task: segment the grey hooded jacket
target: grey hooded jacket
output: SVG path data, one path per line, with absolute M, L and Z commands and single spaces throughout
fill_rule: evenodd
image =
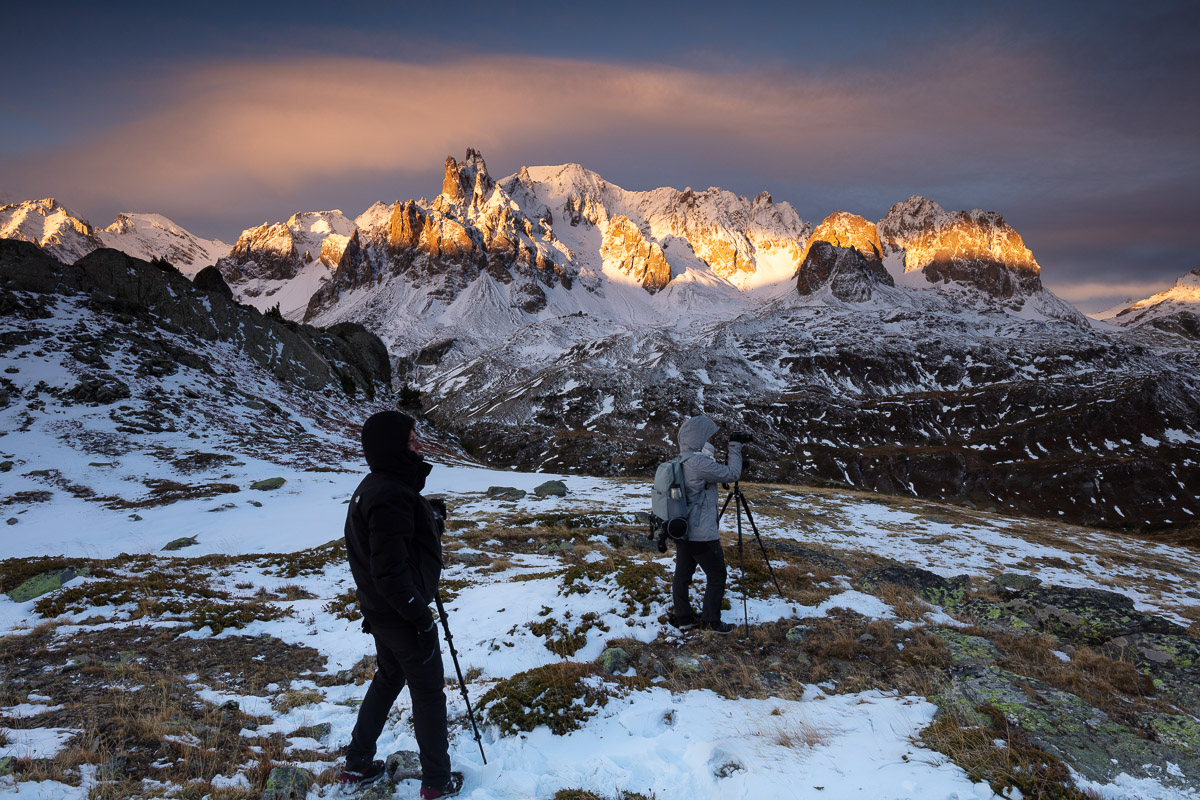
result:
M 720 464 L 701 452 L 706 442 L 720 428 L 707 416 L 694 416 L 684 421 L 679 429 L 678 440 L 681 454 L 695 453 L 683 463 L 684 480 L 689 506 L 689 521 L 687 541 L 711 541 L 719 539 L 717 515 L 718 483 L 738 481 L 742 467 L 742 443 L 730 442 L 728 448 L 728 465 Z

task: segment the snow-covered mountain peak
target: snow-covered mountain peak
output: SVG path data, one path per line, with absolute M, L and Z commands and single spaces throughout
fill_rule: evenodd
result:
M 72 263 L 101 245 L 94 228 L 89 222 L 60 203 L 53 198 L 44 198 L 36 201 L 26 201 L 0 206 L 0 238 L 16 239 L 35 243 L 65 263 Z
M 107 227 L 97 232 L 97 237 L 103 246 L 123 251 L 129 255 L 147 260 L 162 258 L 170 262 L 186 275 L 193 275 L 205 267 L 216 264 L 218 260 L 228 254 L 231 246 L 217 239 L 209 240 L 198 237 L 162 214 L 125 212 L 121 214 Z
M 1176 280 L 1171 288 L 1139 301 L 1129 301 L 1092 317 L 1125 327 L 1136 327 L 1148 323 L 1160 328 L 1195 338 L 1200 338 L 1200 269 L 1193 269 Z

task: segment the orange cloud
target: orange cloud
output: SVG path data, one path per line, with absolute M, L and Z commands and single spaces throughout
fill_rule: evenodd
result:
M 994 138 L 997 126 L 1008 129 L 1034 124 L 1039 110 L 1011 95 L 1035 76 L 1035 64 L 997 55 L 966 58 L 956 69 L 941 62 L 922 76 L 880 75 L 808 76 L 791 71 L 712 74 L 662 66 L 634 66 L 526 57 L 488 57 L 433 64 L 323 57 L 264 63 L 252 62 L 204 66 L 163 83 L 158 107 L 74 144 L 0 164 L 13 177 L 7 188 L 42 194 L 34 185 L 47 186 L 82 205 L 98 193 L 150 208 L 192 197 L 207 205 L 245 192 L 284 195 L 298 186 L 327 178 L 429 169 L 470 144 L 491 158 L 524 157 L 534 164 L 545 147 L 579 143 L 576 159 L 586 163 L 590 148 L 618 145 L 629 150 L 630 158 L 664 156 L 690 147 L 725 158 L 735 166 L 755 163 L 793 178 L 810 172 L 857 168 L 886 169 L 893 161 L 911 169 L 913 158 L 939 158 L 937 126 Z

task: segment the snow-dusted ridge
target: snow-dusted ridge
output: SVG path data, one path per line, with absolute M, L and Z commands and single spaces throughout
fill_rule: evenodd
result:
M 97 229 L 89 222 L 52 198 L 11 204 L 0 207 L 0 238 L 28 241 L 38 245 L 67 265 L 100 247 L 109 247 L 145 260 L 159 258 L 167 260 L 190 277 L 203 268 L 214 264 L 229 251 L 229 246 L 219 240 L 198 237 L 162 215 L 151 213 L 121 213 L 107 228 Z

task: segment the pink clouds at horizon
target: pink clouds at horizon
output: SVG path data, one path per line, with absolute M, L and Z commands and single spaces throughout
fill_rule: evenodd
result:
M 136 206 L 152 206 L 190 197 L 205 205 L 248 192 L 286 193 L 305 182 L 346 176 L 425 170 L 470 144 L 496 160 L 534 165 L 541 150 L 573 143 L 584 165 L 592 152 L 627 152 L 629 159 L 668 159 L 681 151 L 784 178 L 815 174 L 863 182 L 876 173 L 911 167 L 913 157 L 944 158 L 957 146 L 929 133 L 930 122 L 973 140 L 969 148 L 998 139 L 1002 130 L 1038 125 L 1036 109 L 997 101 L 1012 92 L 1014 70 L 1031 79 L 1033 67 L 996 56 L 969 69 L 937 71 L 910 81 L 898 76 L 806 76 L 793 71 L 706 73 L 656 65 L 635 66 L 511 56 L 423 64 L 331 57 L 202 65 L 162 81 L 154 107 L 108 128 L 83 132 L 74 142 L 4 162 L 8 188 L 44 196 L 43 185 L 83 206 L 97 191 Z M 985 103 L 979 91 L 985 78 L 996 84 Z

